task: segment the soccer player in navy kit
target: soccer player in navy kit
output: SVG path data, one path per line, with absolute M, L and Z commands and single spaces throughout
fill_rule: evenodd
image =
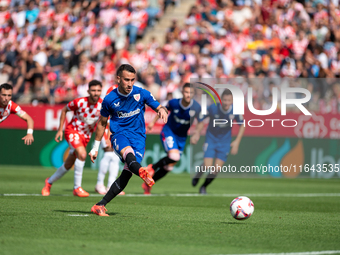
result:
M 125 188 L 132 175 L 135 174 L 141 178 L 150 188 L 154 183 L 154 181 L 145 168 L 141 167 L 140 163 L 143 158 L 145 150 L 145 138 L 146 140 L 144 115 L 145 109 L 145 103 L 158 113 L 158 115 L 166 124 L 168 116 L 168 112 L 166 108 L 160 105 L 149 91 L 135 86 L 133 86 L 135 80 L 136 72 L 132 65 L 124 64 L 118 68 L 117 73 L 118 88 L 115 89 L 106 96 L 102 104 L 101 116 L 97 127 L 94 145 L 89 155 L 92 162 L 97 158 L 99 145 L 104 133 L 108 118 L 110 115 L 110 126 L 112 147 L 125 165 L 124 169 L 119 177 L 111 186 L 109 190 L 102 200 L 96 204 L 91 209 L 92 212 L 100 216 L 109 216 L 106 212 L 105 205 L 111 201 L 115 197 Z
M 234 155 L 237 154 L 239 146 L 241 140 L 245 129 L 245 125 L 241 125 L 243 122 L 243 116 L 239 115 L 234 115 L 232 106 L 233 100 L 232 94 L 230 90 L 226 89 L 222 94 L 222 104 L 212 104 L 207 110 L 207 114 L 203 118 L 210 117 L 209 124 L 206 133 L 206 139 L 203 147 L 204 149 L 204 163 L 203 167 L 215 166 L 215 169 L 218 169 L 218 165 L 221 169 L 227 159 L 229 152 Z M 214 179 L 217 175 L 218 171 L 209 173 L 205 181 L 198 191 L 202 194 L 206 194 L 206 188 Z M 203 122 L 198 124 L 194 134 L 191 138 L 191 143 L 196 144 L 199 140 L 201 131 L 203 128 Z M 231 142 L 232 137 L 231 132 L 232 127 L 231 123 L 234 119 L 233 126 L 237 123 L 241 126 L 240 127 L 238 134 L 235 140 Z M 201 171 L 196 173 L 196 174 L 192 181 L 192 185 L 196 186 L 204 171 Z M 214 124 L 214 119 L 221 119 L 229 121 L 224 124 Z
M 164 125 L 160 135 L 163 147 L 167 154 L 167 156 L 159 160 L 157 163 L 148 165 L 147 169 L 149 173 L 155 172 L 153 178 L 155 182 L 162 178 L 173 169 L 174 165 L 180 160 L 180 157 L 184 149 L 187 137 L 188 130 L 192 121 L 196 118 L 200 122 L 201 120 L 199 116 L 201 112 L 201 106 L 193 99 L 194 89 L 190 87 L 190 83 L 186 83 L 182 90 L 183 98 L 179 99 L 173 99 L 169 101 L 166 107 L 170 112 L 168 122 Z M 150 194 L 151 188 L 144 183 L 141 185 L 144 190 L 144 194 Z M 157 115 L 152 122 L 148 126 L 148 130 L 151 130 L 154 125 L 159 118 Z

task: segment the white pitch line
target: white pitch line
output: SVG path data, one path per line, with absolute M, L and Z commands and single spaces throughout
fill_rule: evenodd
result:
M 85 217 L 90 215 L 84 214 L 86 215 L 76 214 L 69 214 L 66 216 L 70 216 L 81 217 Z
M 287 193 L 281 194 L 269 193 L 259 194 L 253 193 L 255 194 L 248 193 L 250 194 L 210 194 L 204 195 L 193 193 L 183 194 L 177 193 L 179 194 L 175 194 L 169 193 L 171 194 L 153 194 L 149 195 L 139 194 L 127 194 L 121 197 L 163 197 L 167 196 L 178 197 L 235 197 L 243 195 L 241 196 L 256 197 L 340 197 L 340 193 L 311 193 L 291 194 Z M 0 196 L 12 196 L 16 197 L 25 196 L 43 196 L 40 194 L 15 194 L 7 193 L 5 194 L 0 194 Z M 57 196 L 70 197 L 74 195 L 70 194 L 51 194 L 51 196 Z M 96 194 L 90 194 L 90 197 L 101 197 L 104 195 Z
M 301 252 L 283 253 L 262 253 L 244 254 L 213 254 L 216 255 L 317 255 L 336 254 L 340 254 L 340 250 L 330 250 L 328 251 L 317 251 L 305 252 Z

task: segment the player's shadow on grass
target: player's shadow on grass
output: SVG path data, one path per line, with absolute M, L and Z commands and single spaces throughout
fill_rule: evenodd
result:
M 67 210 L 54 210 L 55 212 L 70 213 L 74 213 L 85 214 L 83 215 L 88 214 L 94 214 L 90 211 L 83 211 Z M 111 216 L 113 216 L 118 214 L 120 213 L 107 213 Z

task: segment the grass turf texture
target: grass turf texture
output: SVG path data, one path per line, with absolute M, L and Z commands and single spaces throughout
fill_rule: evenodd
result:
M 106 206 L 111 217 L 99 217 L 91 213 L 90 209 L 101 197 L 78 198 L 72 196 L 73 172 L 66 175 L 52 186 L 51 197 L 33 196 L 0 196 L 0 254 L 109 254 L 215 254 L 324 251 L 325 250 L 340 250 L 340 197 L 319 196 L 315 197 L 290 197 L 282 196 L 272 197 L 258 196 L 250 197 L 255 205 L 254 215 L 245 221 L 238 221 L 232 218 L 229 212 L 229 205 L 234 197 L 210 196 L 183 197 L 167 196 L 147 196 L 135 197 L 119 196 Z M 260 178 L 258 179 L 216 179 L 207 190 L 209 194 L 273 194 L 340 193 L 340 179 L 282 179 Z M 45 178 L 56 170 L 33 167 L 8 167 L 0 166 L 0 194 L 40 194 Z M 170 174 L 154 186 L 152 194 L 197 194 L 198 188 L 191 187 L 189 174 Z M 83 188 L 92 194 L 96 183 L 97 171 L 85 170 L 83 177 Z M 141 180 L 134 176 L 125 190 L 127 194 L 142 194 Z M 67 215 L 89 215 L 85 217 L 72 217 Z

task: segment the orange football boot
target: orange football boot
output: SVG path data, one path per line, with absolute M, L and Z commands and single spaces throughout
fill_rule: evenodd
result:
M 89 195 L 89 193 L 84 190 L 80 187 L 77 187 L 79 188 L 73 190 L 73 194 L 74 196 L 83 197 L 88 197 Z
M 50 191 L 52 184 L 48 183 L 49 177 L 45 179 L 45 185 L 42 190 L 41 192 L 42 196 L 48 196 L 50 195 Z
M 139 175 L 142 180 L 150 187 L 152 187 L 155 183 L 151 176 L 146 169 L 147 168 L 141 167 L 139 170 Z
M 106 213 L 107 210 L 104 205 L 95 205 L 91 208 L 91 212 L 93 212 L 93 213 L 98 215 L 99 216 L 110 216 L 107 214 Z

